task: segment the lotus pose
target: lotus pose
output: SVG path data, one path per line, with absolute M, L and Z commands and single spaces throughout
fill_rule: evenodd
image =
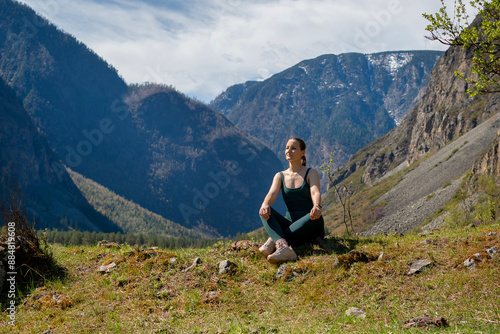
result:
M 263 225 L 270 237 L 259 249 L 267 258 L 270 263 L 278 263 L 297 259 L 297 256 L 291 245 L 312 241 L 319 237 L 324 237 L 324 221 L 322 215 L 320 184 L 318 171 L 306 167 L 306 144 L 301 138 L 292 138 L 287 141 L 285 152 L 286 158 L 289 163 L 289 168 L 275 175 L 269 191 L 265 198 L 259 211 Z M 276 201 L 279 194 L 281 189 L 287 209 L 285 218 L 270 206 Z

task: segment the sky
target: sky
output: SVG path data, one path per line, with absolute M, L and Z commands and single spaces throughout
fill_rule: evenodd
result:
M 114 67 L 127 83 L 151 82 L 172 85 L 179 91 L 203 102 L 208 103 L 230 86 L 250 80 L 263 80 L 296 64 L 305 59 L 312 59 L 324 54 L 337 54 L 349 52 L 371 53 L 386 51 L 415 50 L 445 50 L 446 46 L 425 39 L 427 22 L 421 13 L 436 13 L 441 4 L 439 0 L 144 0 L 18 0 L 28 5 L 64 31 L 74 36 L 92 49 Z

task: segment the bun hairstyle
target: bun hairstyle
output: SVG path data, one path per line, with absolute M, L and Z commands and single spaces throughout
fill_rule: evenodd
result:
M 306 150 L 306 144 L 304 140 L 300 138 L 296 137 L 294 137 L 289 140 L 295 140 L 299 142 L 300 149 L 302 150 Z M 306 155 L 302 156 L 301 161 L 303 166 L 306 166 L 307 160 L 305 156 Z

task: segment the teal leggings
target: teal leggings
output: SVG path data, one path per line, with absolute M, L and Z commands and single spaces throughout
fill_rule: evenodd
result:
M 283 237 L 286 241 L 292 244 L 299 244 L 308 242 L 312 242 L 319 237 L 323 238 L 325 234 L 324 229 L 324 220 L 322 216 L 315 220 L 311 220 L 309 211 L 305 212 L 304 211 L 287 213 L 287 217 L 284 217 L 271 207 L 271 216 L 267 221 L 261 216 L 261 220 L 265 228 L 269 235 L 275 242 Z

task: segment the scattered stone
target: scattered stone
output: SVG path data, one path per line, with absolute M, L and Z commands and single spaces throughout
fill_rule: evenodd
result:
M 98 248 L 99 247 L 106 248 L 115 248 L 119 249 L 121 248 L 119 244 L 115 242 L 109 242 L 106 240 L 102 240 L 97 243 Z
M 258 250 L 257 249 L 262 245 L 249 240 L 238 240 L 240 241 L 235 241 L 230 244 L 229 249 L 237 251 L 252 249 Z
M 233 263 L 228 260 L 225 260 L 218 263 L 219 269 L 219 274 L 222 274 L 231 273 L 233 269 L 234 265 Z
M 101 272 L 102 273 L 108 273 L 114 270 L 116 267 L 117 266 L 115 262 L 111 262 L 110 264 L 106 265 L 101 265 L 97 271 Z
M 366 311 L 363 309 L 355 307 L 351 307 L 345 312 L 346 316 L 353 316 L 359 318 L 366 318 Z
M 190 266 L 183 271 L 187 272 L 195 268 L 197 265 L 202 263 L 201 259 L 198 257 L 196 258 L 195 258 L 191 266 Z
M 288 265 L 286 264 L 284 264 L 280 266 L 277 271 L 276 278 L 282 278 L 283 280 L 287 280 L 293 277 L 293 272 L 292 268 Z
M 432 262 L 431 261 L 427 259 L 422 259 L 424 260 L 418 260 L 413 263 L 408 273 L 406 274 L 410 275 L 415 274 L 419 272 L 424 268 L 430 265 L 431 265 Z
M 482 262 L 481 254 L 480 253 L 476 253 L 475 255 L 474 253 L 475 260 L 477 260 L 477 262 Z
M 486 252 L 491 259 L 493 259 L 497 258 L 498 251 L 498 247 L 496 246 L 489 248 L 486 250 Z
M 446 319 L 442 317 L 432 317 L 428 315 L 424 315 L 405 321 L 403 327 L 406 329 L 417 327 L 444 327 L 448 326 L 448 323 Z
M 465 260 L 463 264 L 465 267 L 472 271 L 475 270 L 476 270 L 475 260 L 471 258 L 469 258 Z
M 390 256 L 383 252 L 381 252 L 378 257 L 377 260 L 378 261 L 390 262 L 392 260 L 391 256 Z

